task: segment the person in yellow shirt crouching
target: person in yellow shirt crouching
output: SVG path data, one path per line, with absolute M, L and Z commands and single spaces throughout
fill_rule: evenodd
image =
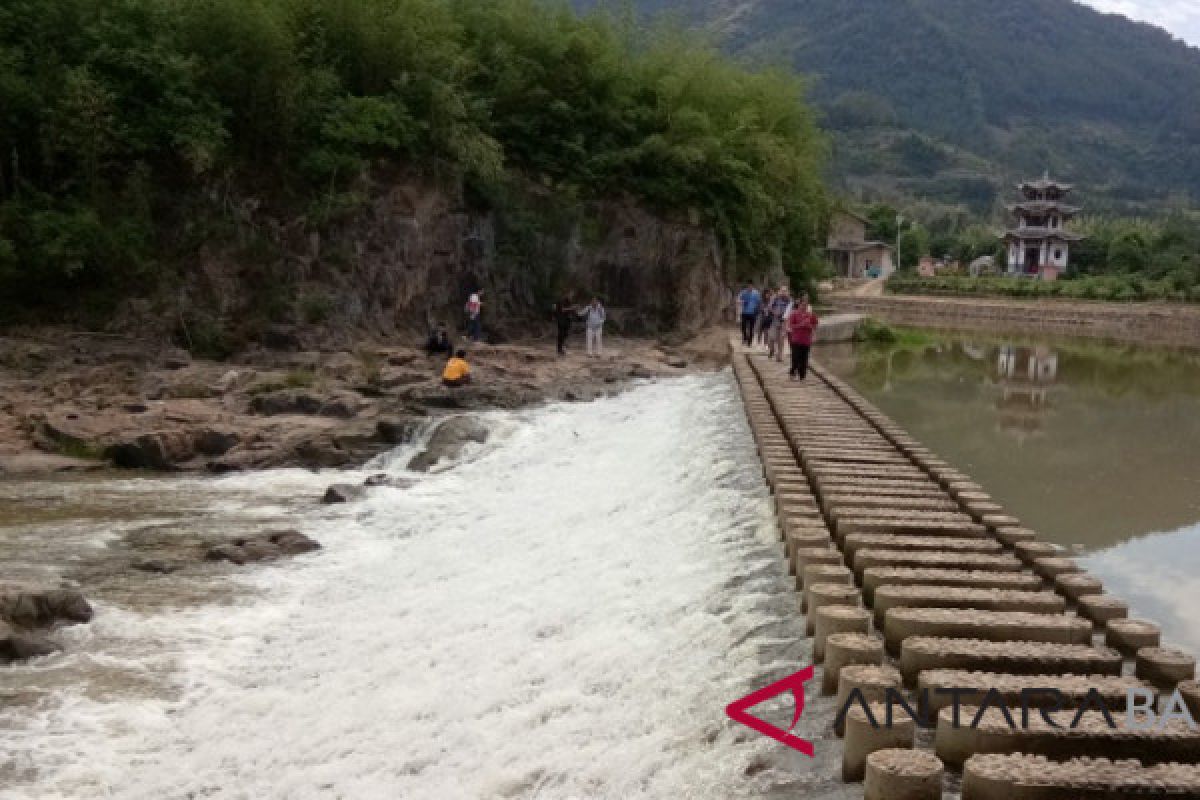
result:
M 450 387 L 459 387 L 471 383 L 470 367 L 466 359 L 466 351 L 461 349 L 446 363 L 442 377 L 444 385 Z

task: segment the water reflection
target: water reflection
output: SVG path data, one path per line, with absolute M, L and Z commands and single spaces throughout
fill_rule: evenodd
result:
M 1048 399 L 1050 390 L 1056 382 L 1058 370 L 1058 357 L 1056 351 L 1046 345 L 1030 346 L 1006 344 L 999 347 L 996 370 L 1000 390 L 997 402 L 999 427 L 1021 438 L 1041 431 L 1044 416 L 1051 411 Z M 969 345 L 964 345 L 964 351 L 969 354 Z M 986 348 L 970 348 L 982 352 Z
M 921 440 L 981 482 L 1003 504 L 1050 540 L 1091 552 L 1147 533 L 1185 529 L 1200 519 L 1200 354 L 1071 340 L 999 338 L 984 335 L 903 331 L 898 342 L 842 345 L 822 349 L 818 356 Z

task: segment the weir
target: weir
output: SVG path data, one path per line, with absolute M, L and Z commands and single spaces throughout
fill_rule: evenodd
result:
M 1178 688 L 1190 705 L 1195 694 L 1195 659 L 1160 646 L 1160 629 L 1149 621 L 1127 619 L 1128 605 L 1103 591 L 1102 583 L 995 503 L 979 485 L 936 456 L 820 364 L 812 364 L 806 382 L 790 381 L 784 369 L 761 354 L 745 352 L 737 341 L 731 343 L 733 368 L 775 505 L 783 538 L 782 555 L 797 578 L 798 606 L 820 657 L 815 670 L 823 692 L 844 698 L 862 688 L 869 702 L 880 702 L 885 690 L 906 692 L 914 704 L 920 688 L 953 686 L 976 698 L 993 688 L 1006 698 L 1020 698 L 1023 690 L 1054 688 L 1073 706 L 1091 689 L 1110 701 L 1120 724 L 1112 728 L 1088 717 L 1084 731 L 1060 731 L 1042 724 L 1011 728 L 986 711 L 979 729 L 947 727 L 944 712 L 932 743 L 903 728 L 891 730 L 864 725 L 865 712 L 851 712 L 845 727 L 843 774 L 847 781 L 866 780 L 865 796 L 935 800 L 954 790 L 967 800 L 1091 797 L 1200 796 L 1200 731 L 1174 720 L 1167 729 L 1125 725 L 1124 690 L 1152 693 L 1161 704 Z M 963 706 L 962 719 L 975 719 L 977 707 Z M 1087 770 L 1091 758 L 1103 768 Z

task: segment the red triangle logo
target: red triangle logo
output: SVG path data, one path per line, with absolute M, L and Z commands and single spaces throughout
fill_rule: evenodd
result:
M 731 719 L 775 740 L 810 757 L 814 757 L 814 747 L 812 743 L 791 733 L 803 713 L 805 702 L 804 684 L 814 677 L 814 666 L 809 666 L 781 680 L 760 689 L 728 705 L 725 712 Z M 783 693 L 792 691 L 794 703 L 794 714 L 791 725 L 786 731 L 748 713 L 749 709 Z

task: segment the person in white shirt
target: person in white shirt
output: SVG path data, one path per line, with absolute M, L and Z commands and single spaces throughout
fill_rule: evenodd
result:
M 586 318 L 586 348 L 589 356 L 601 356 L 603 352 L 603 327 L 606 320 L 606 312 L 599 299 L 594 297 L 589 305 L 579 312 L 579 316 Z

